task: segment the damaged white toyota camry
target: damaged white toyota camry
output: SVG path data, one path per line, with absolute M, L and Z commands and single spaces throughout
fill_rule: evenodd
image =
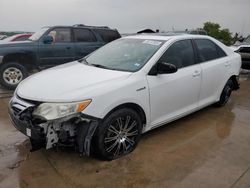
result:
M 138 35 L 123 38 L 110 43 L 81 60 L 73 62 L 38 73 L 24 80 L 17 88 L 14 95 L 9 104 L 9 114 L 15 127 L 30 138 L 33 151 L 42 147 L 47 149 L 57 146 L 65 145 L 74 146 L 82 155 L 89 155 L 93 153 L 102 158 L 108 160 L 116 159 L 129 153 L 135 149 L 141 134 L 155 128 L 182 117 L 214 103 L 220 106 L 226 104 L 232 91 L 239 89 L 238 78 L 241 65 L 241 57 L 218 41 L 208 36 L 188 35 Z

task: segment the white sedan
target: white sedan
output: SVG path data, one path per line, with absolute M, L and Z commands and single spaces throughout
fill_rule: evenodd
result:
M 30 138 L 33 150 L 43 147 L 49 148 L 66 144 L 75 146 L 81 154 L 88 155 L 95 152 L 102 159 L 110 160 L 118 158 L 134 150 L 140 138 L 141 134 L 187 115 L 214 103 L 220 106 L 225 105 L 229 99 L 231 92 L 239 88 L 237 79 L 240 71 L 241 63 L 240 55 L 236 53 L 215 39 L 207 36 L 189 35 L 136 35 L 122 38 L 104 46 L 83 59 L 40 72 L 24 80 L 17 88 L 9 106 L 10 117 L 15 127 Z

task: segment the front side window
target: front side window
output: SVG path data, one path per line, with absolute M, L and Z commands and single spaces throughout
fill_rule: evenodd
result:
M 191 40 L 184 40 L 176 42 L 175 43 L 171 45 L 159 60 L 158 63 L 164 62 L 167 63 L 175 65 L 178 69 L 181 68 L 193 65 L 194 64 L 195 64 L 194 52 Z
M 78 42 L 96 42 L 96 39 L 93 33 L 88 29 L 74 29 L 74 33 L 75 41 Z
M 197 46 L 199 57 L 199 62 L 204 62 L 220 58 L 226 56 L 225 52 L 218 46 L 213 42 L 207 39 L 196 39 L 195 42 Z
M 50 36 L 52 36 L 54 44 L 55 43 L 64 43 L 71 42 L 71 32 L 70 28 L 57 28 L 52 30 L 47 34 Z
M 88 56 L 84 61 L 90 65 L 102 68 L 131 72 L 135 72 L 142 68 L 147 62 L 157 51 L 162 45 L 164 41 L 155 40 L 135 39 L 119 39 L 108 44 L 104 46 Z

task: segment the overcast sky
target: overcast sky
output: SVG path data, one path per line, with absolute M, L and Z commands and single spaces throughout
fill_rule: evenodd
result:
M 204 22 L 208 21 L 217 22 L 224 28 L 229 28 L 231 32 L 239 32 L 245 35 L 250 34 L 250 0 L 0 0 L 0 31 L 35 31 L 44 26 L 53 25 L 70 25 L 82 23 L 88 25 L 105 25 L 118 29 L 121 33 L 134 32 L 146 28 L 158 29 L 168 31 L 174 28 L 175 30 L 194 29 L 198 27 L 202 27 Z

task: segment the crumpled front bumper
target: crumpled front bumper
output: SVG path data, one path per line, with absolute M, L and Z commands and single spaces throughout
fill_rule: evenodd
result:
M 33 124 L 31 120 L 33 118 L 24 118 L 22 117 L 29 108 L 34 108 L 35 106 L 33 104 L 25 102 L 18 98 L 15 96 L 10 100 L 8 109 L 10 118 L 15 128 L 30 138 L 32 148 L 31 151 L 34 151 L 43 148 L 47 147 L 51 140 L 55 139 L 50 137 L 52 130 L 54 134 L 58 134 L 56 136 L 59 142 L 55 143 L 51 143 L 51 145 L 56 146 L 60 146 L 60 134 L 58 130 L 53 130 L 53 125 L 57 123 L 59 127 L 63 127 L 63 123 L 67 123 L 63 119 L 57 120 L 53 122 L 48 123 L 47 127 L 38 126 Z M 99 123 L 99 120 L 92 117 L 87 117 L 89 121 L 77 121 L 77 123 L 73 124 L 75 128 L 75 134 L 73 138 L 74 144 L 81 155 L 85 155 L 90 156 L 90 151 L 91 141 L 97 127 Z M 19 109 L 17 111 L 16 107 Z M 70 139 L 72 140 L 72 136 Z
M 12 100 L 11 100 L 8 107 L 9 115 L 11 121 L 15 128 L 25 135 L 29 137 L 31 142 L 32 148 L 31 150 L 33 151 L 41 148 L 45 146 L 46 140 L 45 134 L 43 133 L 43 129 L 40 127 L 32 125 L 31 121 L 24 120 L 20 120 L 20 119 L 19 115 L 15 112 L 11 106 L 12 102 Z
M 12 113 L 14 112 L 9 112 L 11 121 L 12 121 L 12 123 L 15 127 L 15 128 L 21 132 L 25 135 L 35 140 L 43 140 L 45 139 L 45 135 L 42 132 L 42 128 L 38 127 L 35 127 L 30 123 L 26 121 L 21 121 Z

